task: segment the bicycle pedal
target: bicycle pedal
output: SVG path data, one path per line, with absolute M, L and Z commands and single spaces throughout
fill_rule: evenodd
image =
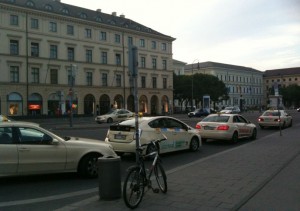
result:
M 155 193 L 159 193 L 159 188 L 153 188 L 153 192 Z

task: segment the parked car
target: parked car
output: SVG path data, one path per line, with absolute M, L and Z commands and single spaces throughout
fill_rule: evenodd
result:
M 220 113 L 231 114 L 237 114 L 241 112 L 239 108 L 240 107 L 234 106 L 232 107 L 225 107 L 222 111 L 221 109 Z
M 8 117 L 4 115 L 0 114 L 0 122 L 13 121 L 13 120 Z
M 202 145 L 201 138 L 197 130 L 189 126 L 183 122 L 175 118 L 166 116 L 158 116 L 154 117 L 142 117 L 138 119 L 140 134 L 140 144 L 144 144 L 149 143 L 153 140 L 160 139 L 165 135 L 168 139 L 159 144 L 159 153 L 164 153 L 181 150 L 189 149 L 192 151 L 197 151 L 200 146 Z M 135 118 L 111 125 L 110 126 L 105 141 L 113 146 L 113 148 L 117 153 L 121 155 L 124 153 L 135 153 L 136 147 L 136 141 Z M 149 147 L 148 152 L 152 149 Z
M 114 109 L 105 114 L 104 115 L 96 116 L 95 121 L 100 124 L 101 123 L 109 123 L 122 121 L 134 116 L 134 113 L 128 110 L 124 109 Z
M 227 140 L 233 142 L 231 143 L 236 143 L 239 139 L 244 138 L 250 138 L 255 141 L 257 134 L 257 130 L 255 125 L 249 121 L 244 117 L 238 114 L 223 114 L 219 113 L 217 114 L 212 114 L 206 117 L 196 124 L 196 128 L 199 132 L 203 141 L 210 139 Z
M 23 175 L 42 174 L 64 172 L 77 172 L 81 175 L 88 178 L 97 177 L 98 172 L 97 163 L 99 157 L 115 157 L 117 156 L 113 150 L 111 145 L 101 141 L 83 138 L 67 137 L 62 138 L 34 123 L 24 122 L 13 121 L 9 122 L 0 122 L 0 176 L 16 176 Z
M 188 117 L 199 117 L 206 116 L 210 114 L 216 113 L 216 111 L 212 109 L 204 109 L 200 108 L 202 109 L 196 109 L 195 111 L 191 112 L 188 113 Z
M 292 116 L 288 114 L 285 110 L 266 110 L 260 117 L 259 115 L 258 122 L 259 126 L 263 129 L 266 127 L 283 127 L 281 128 L 291 127 L 293 123 L 293 121 Z

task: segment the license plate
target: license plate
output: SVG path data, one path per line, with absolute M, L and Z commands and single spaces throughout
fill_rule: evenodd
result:
M 210 126 L 204 126 L 204 130 L 214 130 L 214 127 Z
M 115 137 L 113 138 L 117 139 L 124 140 L 126 139 L 126 135 L 117 134 L 113 136 Z

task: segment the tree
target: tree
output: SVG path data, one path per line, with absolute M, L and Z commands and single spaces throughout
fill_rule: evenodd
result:
M 288 107 L 293 105 L 295 106 L 299 106 L 300 104 L 300 86 L 299 86 L 295 84 L 288 86 L 280 89 L 280 92 L 283 97 L 283 101 L 285 106 L 289 106 Z
M 178 99 L 181 102 L 191 102 L 193 96 L 197 106 L 202 100 L 204 95 L 209 95 L 214 104 L 222 100 L 226 100 L 229 98 L 225 84 L 221 81 L 215 76 L 207 74 L 194 74 L 193 76 L 179 75 L 180 76 L 174 75 L 174 99 Z

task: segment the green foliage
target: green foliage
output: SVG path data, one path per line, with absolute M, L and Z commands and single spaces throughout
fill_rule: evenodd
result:
M 287 87 L 281 88 L 280 91 L 281 95 L 282 93 L 283 99 L 285 106 L 293 106 L 291 105 L 299 106 L 300 104 L 300 86 L 294 84 Z

